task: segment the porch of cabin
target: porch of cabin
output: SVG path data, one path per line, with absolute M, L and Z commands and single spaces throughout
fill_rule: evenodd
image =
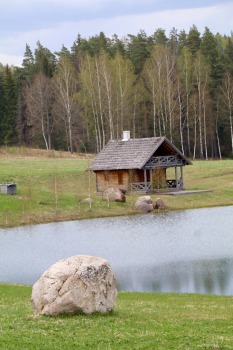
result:
M 163 174 L 162 169 L 155 169 L 151 170 L 143 169 L 141 176 L 143 173 L 143 178 L 141 181 L 137 181 L 129 182 L 128 187 L 128 191 L 135 192 L 149 193 L 153 192 L 162 191 L 167 191 L 171 189 L 178 191 L 184 189 L 183 184 L 183 168 L 181 167 L 178 169 L 176 166 L 174 169 L 174 178 L 167 178 L 166 168 Z
M 183 167 L 184 165 L 181 159 L 175 155 L 169 156 L 163 156 L 151 157 L 143 169 L 136 171 L 134 178 L 135 180 L 129 182 L 129 190 L 136 192 L 147 192 L 166 191 L 170 189 L 179 191 L 184 189 L 183 184 L 184 184 L 183 177 Z M 170 173 L 168 178 L 167 169 L 170 169 Z M 171 169 L 175 171 L 171 175 Z

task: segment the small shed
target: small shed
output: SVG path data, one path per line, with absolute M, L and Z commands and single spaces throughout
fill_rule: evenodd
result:
M 159 190 L 167 190 L 172 188 L 174 190 L 184 190 L 184 185 L 183 166 L 193 164 L 165 137 L 139 138 L 131 139 L 128 132 L 123 134 L 123 139 L 119 140 L 110 140 L 91 163 L 88 169 L 94 171 L 96 175 L 96 187 L 97 193 L 101 193 L 106 189 L 110 187 L 116 187 L 127 192 L 145 192 L 143 193 L 155 192 Z M 167 177 L 167 168 L 173 168 L 174 172 L 171 178 Z
M 16 194 L 17 190 L 16 189 L 16 184 L 14 183 L 2 183 L 4 184 L 0 184 L 1 192 L 2 194 L 6 194 L 11 195 Z

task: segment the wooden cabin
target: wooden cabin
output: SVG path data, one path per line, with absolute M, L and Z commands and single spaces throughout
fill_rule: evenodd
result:
M 94 171 L 96 175 L 96 187 L 97 193 L 101 193 L 108 188 L 112 187 L 121 189 L 127 193 L 132 192 L 153 193 L 161 190 L 166 191 L 169 189 L 178 190 L 184 190 L 183 166 L 193 164 L 165 137 L 156 137 L 131 139 L 128 131 L 123 133 L 123 139 L 119 140 L 110 140 L 93 161 L 90 165 L 88 169 Z M 167 174 L 169 168 L 172 168 L 172 176 L 170 173 L 170 179 Z

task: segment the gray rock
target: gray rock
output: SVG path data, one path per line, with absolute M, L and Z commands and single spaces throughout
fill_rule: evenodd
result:
M 88 256 L 74 256 L 60 261 L 51 266 L 48 270 L 44 272 L 38 281 L 33 285 L 32 292 L 32 303 L 35 314 L 55 316 L 62 313 L 69 314 L 75 314 L 80 313 L 91 314 L 95 312 L 107 313 L 113 310 L 116 302 L 117 292 L 115 278 L 112 269 L 106 260 L 98 257 Z
M 103 199 L 108 201 L 125 202 L 126 200 L 125 194 L 119 189 L 117 188 L 109 188 L 105 190 L 102 195 Z
M 150 212 L 154 209 L 153 202 L 150 196 L 143 196 L 138 198 L 135 205 L 137 210 L 138 210 L 144 213 Z
M 160 209 L 165 209 L 166 207 L 165 203 L 164 202 L 161 198 L 157 198 L 155 204 L 155 206 L 153 207 Z

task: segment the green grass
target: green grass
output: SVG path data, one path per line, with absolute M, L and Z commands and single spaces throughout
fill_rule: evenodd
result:
M 59 316 L 54 318 L 42 316 L 34 316 L 30 300 L 31 292 L 31 287 L 23 286 L 0 284 L 0 350 L 34 350 L 39 349 L 43 350 L 64 349 L 109 349 L 143 349 L 147 350 L 158 349 L 164 350 L 179 349 L 189 350 L 194 349 L 233 349 L 233 297 L 205 295 L 154 293 L 132 293 L 120 292 L 118 296 L 115 311 L 109 314 L 96 314 L 89 316 L 84 315 L 68 316 Z
M 138 195 L 127 195 L 126 203 L 110 203 L 110 207 L 100 196 L 95 196 L 95 176 L 85 171 L 89 164 L 91 158 L 80 155 L 70 155 L 69 153 L 52 151 L 50 152 L 17 148 L 8 149 L 0 148 L 0 183 L 13 182 L 17 184 L 17 195 L 12 196 L 0 194 L 0 227 L 5 227 L 55 221 L 73 220 L 87 218 L 132 214 L 136 214 L 135 203 Z M 184 168 L 185 189 L 213 190 L 211 193 L 198 194 L 183 196 L 170 196 L 162 194 L 155 194 L 151 196 L 155 200 L 158 196 L 163 198 L 169 210 L 188 209 L 216 206 L 233 205 L 233 160 L 218 160 L 214 161 L 194 161 L 192 165 Z M 80 202 L 91 195 L 95 202 L 91 208 L 86 204 Z

